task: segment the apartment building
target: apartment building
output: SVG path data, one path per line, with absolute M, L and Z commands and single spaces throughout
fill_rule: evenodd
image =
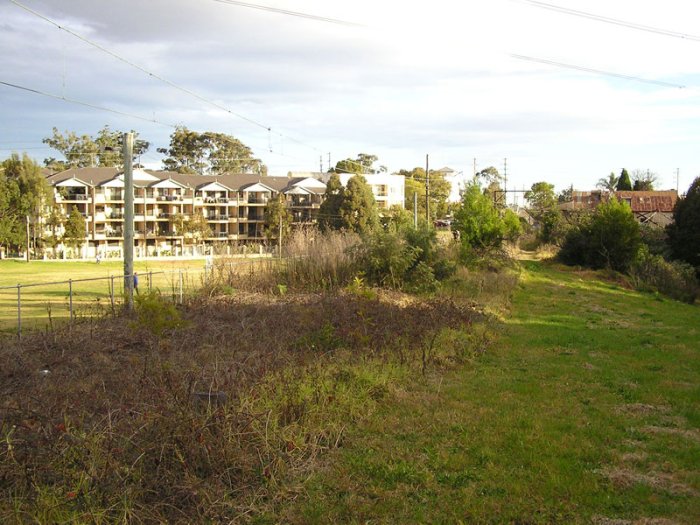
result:
M 372 190 L 379 211 L 388 209 L 393 206 L 405 207 L 405 177 L 402 175 L 383 173 L 377 174 L 363 174 L 363 176 Z M 356 174 L 338 173 L 342 185 L 346 187 L 348 180 Z M 332 173 L 319 173 L 318 176 L 323 182 L 327 183 Z
M 134 184 L 134 223 L 136 252 L 142 255 L 178 255 L 184 253 L 185 246 L 197 243 L 211 244 L 224 242 L 239 243 L 260 242 L 264 240 L 264 210 L 270 199 L 282 197 L 292 213 L 293 222 L 297 224 L 314 222 L 325 191 L 325 184 L 317 179 L 306 177 L 264 177 L 253 175 L 197 176 L 170 172 L 135 169 L 133 174 Z M 87 221 L 83 256 L 93 256 L 97 253 L 120 252 L 123 242 L 124 224 L 124 174 L 116 168 L 83 168 L 69 170 L 46 177 L 54 189 L 54 202 L 66 218 L 75 207 Z M 206 236 L 199 239 L 182 231 L 182 223 L 200 214 L 203 216 L 210 230 Z

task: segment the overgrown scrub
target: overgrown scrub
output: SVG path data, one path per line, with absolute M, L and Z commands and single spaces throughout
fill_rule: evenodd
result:
M 449 248 L 438 244 L 435 229 L 425 223 L 421 223 L 415 228 L 409 224 L 390 224 L 384 229 L 380 229 L 367 236 L 357 250 L 358 264 L 367 280 L 373 285 L 424 293 L 433 292 L 438 289 L 440 282 L 454 273 L 456 266 Z
M 635 287 L 643 291 L 659 292 L 670 297 L 690 304 L 694 303 L 700 291 L 700 286 L 695 274 L 695 270 L 691 265 L 678 261 L 668 261 L 659 255 L 653 255 L 645 245 L 639 252 L 629 271 L 630 277 Z
M 613 198 L 606 202 L 599 205 L 592 215 L 584 216 L 579 223 L 575 225 L 568 231 L 559 254 L 559 259 L 566 264 L 587 266 L 595 269 L 606 268 L 626 273 L 636 256 L 641 245 L 640 230 L 628 204 Z
M 246 259 L 221 257 L 217 259 L 212 270 L 203 284 L 202 293 L 208 296 L 233 293 L 238 290 L 269 293 L 280 290 L 280 285 L 289 290 L 316 291 L 337 289 L 349 284 L 359 271 L 354 251 L 361 242 L 360 236 L 352 232 L 330 230 L 322 232 L 314 228 L 296 230 L 286 239 L 282 258 L 268 258 Z
M 306 294 L 262 295 L 239 292 L 212 300 L 201 295 L 163 319 L 151 311 L 158 300 L 146 297 L 142 306 L 150 313 L 141 320 L 148 327 L 152 315 L 155 331 L 135 329 L 124 319 L 83 320 L 54 332 L 29 334 L 21 343 L 6 344 L 0 352 L 0 487 L 5 496 L 0 502 L 0 519 L 3 523 L 114 522 L 228 522 L 249 520 L 265 502 L 275 498 L 288 475 L 311 470 L 324 450 L 342 445 L 345 426 L 363 416 L 392 391 L 393 383 L 424 372 L 427 367 L 448 366 L 482 352 L 489 336 L 473 328 L 487 317 L 475 304 L 450 298 L 421 300 L 395 292 L 367 294 L 353 291 L 332 295 Z M 163 336 L 153 345 L 155 333 Z

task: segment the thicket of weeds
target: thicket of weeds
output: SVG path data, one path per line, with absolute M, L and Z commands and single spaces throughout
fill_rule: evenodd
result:
M 398 293 L 369 290 L 357 278 L 347 290 L 333 294 L 265 294 L 242 292 L 212 298 L 214 289 L 177 309 L 160 304 L 157 293 L 138 301 L 136 316 L 119 318 L 85 319 L 51 332 L 36 332 L 0 350 L 0 485 L 0 521 L 7 523 L 116 522 L 225 522 L 250 520 L 265 503 L 284 495 L 284 480 L 312 468 L 324 450 L 342 445 L 344 430 L 391 392 L 395 381 L 412 381 L 429 369 L 472 358 L 489 344 L 488 330 L 474 328 L 487 316 L 473 304 L 451 298 L 418 299 Z

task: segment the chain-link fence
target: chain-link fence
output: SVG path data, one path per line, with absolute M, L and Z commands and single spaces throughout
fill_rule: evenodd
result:
M 126 279 L 131 279 L 134 284 L 134 294 L 141 294 L 156 290 L 163 296 L 168 297 L 174 302 L 181 304 L 186 296 L 194 294 L 205 285 L 214 268 L 214 260 L 208 260 L 204 268 L 188 268 L 169 270 L 136 272 L 132 275 L 126 276 L 122 273 L 96 278 L 80 278 L 57 281 L 6 286 L 0 287 L 0 334 L 21 336 L 23 331 L 29 329 L 51 329 L 57 323 L 70 322 L 79 317 L 88 317 L 102 315 L 109 313 L 115 314 L 123 307 L 126 301 L 125 289 Z M 270 259 L 265 258 L 259 259 L 255 258 L 232 262 L 216 261 L 217 266 L 223 264 L 236 267 L 249 266 Z

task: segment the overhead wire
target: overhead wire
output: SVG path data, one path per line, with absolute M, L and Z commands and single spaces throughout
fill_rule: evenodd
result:
M 364 27 L 363 24 L 327 17 L 300 12 L 269 6 L 238 1 L 236 0 L 213 0 L 217 2 L 265 11 L 291 16 L 340 25 L 355 27 Z
M 263 129 L 269 133 L 273 131 L 271 127 L 234 111 L 227 107 L 217 102 L 203 96 L 187 88 L 165 78 L 128 59 L 123 57 L 115 52 L 62 25 L 46 16 L 28 7 L 16 0 L 8 0 L 13 4 L 22 9 L 71 35 L 89 45 L 109 55 L 117 60 L 130 66 L 155 79 L 171 87 L 238 118 Z M 287 138 L 299 144 L 317 151 L 321 151 L 316 148 L 297 139 L 287 136 Z M 278 135 L 283 136 L 280 132 L 276 132 Z M 254 4 L 249 5 L 251 8 Z
M 606 76 L 619 78 L 649 84 L 680 89 L 686 89 L 685 85 L 643 78 L 636 76 L 617 73 L 607 71 L 573 64 L 555 61 L 547 59 L 510 53 L 509 56 L 515 59 L 543 64 L 561 68 L 569 69 Z
M 145 117 L 123 111 L 78 100 L 55 94 L 49 93 L 36 89 L 0 80 L 0 84 L 5 86 L 51 98 L 86 107 L 136 119 L 148 122 L 162 125 L 173 128 L 177 128 L 178 125 L 162 122 L 154 118 Z
M 700 36 L 680 32 L 636 23 L 620 19 L 578 10 L 564 7 L 536 0 L 512 0 L 520 3 L 524 3 L 532 6 L 561 13 L 628 28 L 652 33 L 692 41 L 700 42 Z

